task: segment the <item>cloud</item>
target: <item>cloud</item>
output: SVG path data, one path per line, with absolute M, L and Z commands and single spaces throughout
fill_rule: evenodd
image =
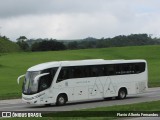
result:
M 0 17 L 11 17 L 25 15 L 29 15 L 46 14 L 56 14 L 73 13 L 84 13 L 88 12 L 88 13 L 97 11 L 98 10 L 104 7 L 105 0 L 98 1 L 96 0 L 88 0 L 84 1 L 74 0 L 1 0 L 0 9 Z
M 160 31 L 160 26 L 159 19 L 160 21 L 159 12 L 160 14 L 159 5 L 160 1 L 156 0 L 136 0 L 132 1 L 126 0 L 87 0 L 83 1 L 77 0 L 1 0 L 0 9 L 0 27 L 1 25 L 0 33 L 14 40 L 20 36 L 24 35 L 29 38 L 45 38 L 68 39 L 73 39 L 89 37 L 89 36 L 98 38 L 105 37 L 113 37 L 117 35 L 136 33 L 143 33 L 154 34 L 158 35 Z
M 15 38 L 18 37 L 16 38 L 20 37 L 15 35 L 25 35 L 30 38 L 40 38 L 38 37 L 47 38 L 57 38 L 61 39 L 68 38 L 80 38 L 89 36 L 93 36 L 97 37 L 98 34 L 104 31 L 104 26 L 107 25 L 112 25 L 113 29 L 116 23 L 116 19 L 114 16 L 110 15 L 97 14 L 93 15 L 83 14 L 64 14 L 58 15 L 60 14 L 56 15 L 51 15 L 33 16 L 31 15 L 13 18 L 6 20 L 0 20 L 0 24 L 1 22 L 3 25 L 3 32 L 6 33 L 10 33 L 10 37 L 11 36 Z M 99 30 L 99 32 L 98 33 L 95 31 Z M 102 19 L 97 19 L 97 18 L 101 18 Z M 99 37 L 102 37 L 100 34 Z

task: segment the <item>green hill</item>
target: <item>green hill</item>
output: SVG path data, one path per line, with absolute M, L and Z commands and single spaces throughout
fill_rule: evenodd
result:
M 8 39 L 4 37 L 0 37 L 0 53 L 13 52 L 21 51 L 20 50 L 19 46 L 15 43 L 11 41 L 8 40 Z
M 153 46 L 155 45 L 151 46 L 144 46 L 124 47 L 117 47 L 109 48 L 93 49 L 73 50 L 59 51 L 39 52 L 23 52 L 8 54 L 2 54 L 0 57 L 0 99 L 3 99 L 17 97 L 21 97 L 21 93 L 22 85 L 17 85 L 17 77 L 25 73 L 28 68 L 32 66 L 40 63 L 52 61 L 71 60 L 92 59 L 104 59 L 108 60 L 119 59 L 143 59 L 147 60 L 148 64 L 149 82 L 149 86 L 152 87 L 160 86 L 160 72 L 159 68 L 160 64 L 160 57 L 159 50 L 160 52 L 160 47 L 159 45 Z M 19 82 L 22 84 L 22 81 Z

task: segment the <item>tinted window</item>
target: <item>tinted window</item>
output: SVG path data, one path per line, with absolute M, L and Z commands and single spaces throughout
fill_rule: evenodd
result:
M 91 77 L 90 72 L 90 67 L 88 66 L 83 66 L 83 68 L 84 76 L 82 77 Z
M 114 64 L 100 65 L 96 65 L 80 66 L 75 66 L 65 67 L 61 68 L 61 70 L 58 77 L 57 82 L 59 82 L 67 79 L 76 78 L 92 77 L 103 76 L 118 75 L 131 74 L 135 74 L 140 73 L 145 71 L 145 63 L 126 63 L 122 64 Z
M 117 75 L 121 75 L 122 73 L 122 65 L 120 64 L 116 64 L 115 67 L 115 74 Z
M 69 68 L 65 67 L 63 67 L 60 72 L 58 77 L 57 82 L 59 82 L 69 78 Z
M 91 77 L 95 77 L 98 76 L 98 71 L 99 73 L 98 68 L 97 66 L 91 66 L 90 69 L 90 75 Z
M 106 75 L 115 75 L 115 69 L 114 65 L 106 65 Z
M 71 68 L 72 70 L 73 77 L 71 78 L 82 78 L 86 75 L 84 75 L 84 70 L 83 72 L 84 68 L 80 66 L 76 66 L 78 67 L 73 67 Z
M 54 77 L 57 70 L 57 68 L 49 68 L 51 69 L 46 69 L 41 72 L 42 73 L 49 73 L 49 74 L 41 77 L 39 81 L 39 91 L 45 90 L 46 89 L 50 87 Z
M 145 71 L 145 63 L 136 63 L 135 66 L 135 73 L 140 73 Z
M 106 76 L 106 69 L 105 65 L 101 65 L 99 66 L 98 67 L 98 72 L 99 76 Z
M 145 71 L 145 63 L 125 63 L 123 64 L 116 64 L 115 67 L 115 74 L 117 75 L 132 74 L 137 74 Z
M 121 74 L 131 74 L 132 73 L 132 69 L 134 66 L 134 64 L 122 64 Z M 133 70 L 134 70 L 134 69 L 133 68 Z M 133 72 L 134 74 L 134 71 Z

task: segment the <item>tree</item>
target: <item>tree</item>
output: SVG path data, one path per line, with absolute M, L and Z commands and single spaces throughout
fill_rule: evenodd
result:
M 27 37 L 23 36 L 19 36 L 21 37 L 17 38 L 17 41 L 22 42 L 23 41 L 27 41 Z
M 51 40 L 53 39 L 49 40 L 45 40 L 41 42 L 37 42 L 32 45 L 31 48 L 32 51 L 49 51 L 62 50 L 66 49 L 65 45 L 62 43 L 55 40 Z
M 26 41 L 27 41 L 27 38 L 24 36 L 19 36 L 21 37 L 17 38 L 17 43 L 23 51 L 28 51 L 29 50 L 29 46 Z
M 69 42 L 67 46 L 69 50 L 70 49 L 78 49 L 78 43 L 75 41 L 71 42 Z

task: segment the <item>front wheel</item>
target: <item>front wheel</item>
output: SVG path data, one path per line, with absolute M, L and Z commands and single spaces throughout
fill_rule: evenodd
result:
M 56 105 L 61 106 L 61 105 L 65 105 L 67 101 L 66 97 L 63 95 L 59 95 L 57 98 Z
M 118 93 L 118 97 L 116 98 L 121 99 L 125 99 L 127 94 L 127 93 L 126 89 L 120 89 Z

